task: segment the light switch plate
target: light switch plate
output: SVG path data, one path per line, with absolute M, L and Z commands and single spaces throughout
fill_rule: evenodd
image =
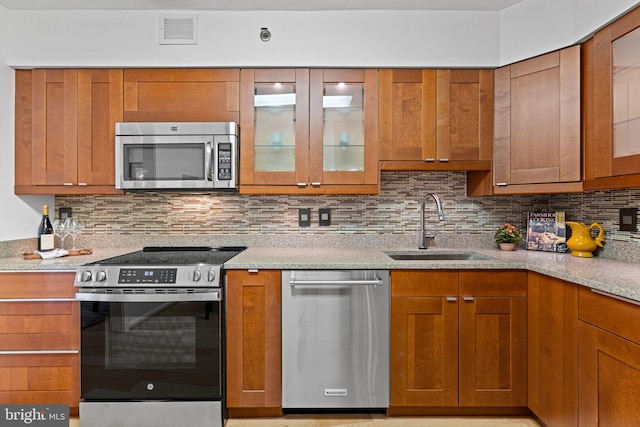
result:
M 331 215 L 330 208 L 320 208 L 319 211 L 319 225 L 322 226 L 330 226 L 331 224 Z
M 64 220 L 71 217 L 72 215 L 72 208 L 59 208 L 59 219 Z
M 311 223 L 311 213 L 309 208 L 300 208 L 299 211 L 299 226 L 302 227 L 309 227 Z
M 637 208 L 620 208 L 620 231 L 637 231 Z

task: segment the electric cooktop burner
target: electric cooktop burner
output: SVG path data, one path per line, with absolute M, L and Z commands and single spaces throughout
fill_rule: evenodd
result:
M 95 262 L 87 265 L 182 265 L 211 264 L 214 265 L 221 265 L 243 251 L 247 247 L 237 246 L 211 247 L 201 246 L 182 246 L 180 247 L 144 247 L 143 250 L 134 252 Z

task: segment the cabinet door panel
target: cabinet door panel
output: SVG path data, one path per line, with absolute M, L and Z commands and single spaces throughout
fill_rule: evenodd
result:
M 122 121 L 123 98 L 122 85 L 122 70 L 78 70 L 78 184 L 99 185 L 115 185 L 115 123 Z
M 126 69 L 124 73 L 124 121 L 130 122 L 177 121 L 228 121 L 239 122 L 239 69 Z
M 31 154 L 32 164 L 32 185 L 72 185 L 77 183 L 77 70 L 55 70 L 39 69 L 32 71 L 32 150 Z
M 380 69 L 380 160 L 390 160 L 423 161 L 428 158 L 435 159 L 436 119 L 436 70 L 429 70 Z
M 545 424 L 556 426 L 576 426 L 578 417 L 578 285 L 535 273 L 529 272 L 528 280 L 528 406 Z
M 534 192 L 535 185 L 541 185 L 540 189 L 556 192 L 561 190 L 570 191 L 580 188 L 581 168 L 580 47 L 575 46 L 495 70 L 495 125 L 494 148 L 494 183 L 499 186 L 512 185 L 521 185 L 524 192 Z M 502 189 L 498 192 L 506 194 L 511 191 Z M 566 183 L 575 183 L 570 186 L 562 186 Z M 518 192 L 517 186 L 511 192 Z
M 227 273 L 227 407 L 236 409 L 251 408 L 281 408 L 281 337 L 280 332 L 281 290 L 280 271 L 262 271 L 255 273 L 234 270 Z
M 448 301 L 440 296 L 439 297 L 393 298 L 391 310 L 393 327 L 391 341 L 392 354 L 391 361 L 391 406 L 458 406 L 458 353 L 457 342 L 458 330 L 457 313 L 458 305 L 456 301 Z
M 637 391 L 640 387 L 640 345 L 634 343 L 580 321 L 580 426 L 629 426 L 636 425 L 640 415 L 640 405 L 637 399 Z
M 476 297 L 471 300 L 466 299 L 460 304 L 460 406 L 526 406 L 526 297 Z
M 302 69 L 260 70 L 242 69 L 241 105 L 242 112 L 241 123 L 242 132 L 241 157 L 241 182 L 245 189 L 255 185 L 274 186 L 295 186 L 300 183 L 306 186 L 309 180 L 309 113 L 308 109 L 309 95 L 309 70 Z M 295 99 L 292 115 L 287 115 L 292 121 L 285 123 L 278 117 L 283 115 L 281 110 L 273 107 L 258 107 L 269 110 L 262 117 L 271 118 L 270 123 L 265 123 L 265 129 L 271 130 L 264 136 L 265 142 L 256 131 L 256 110 L 255 99 L 257 87 L 261 87 L 266 92 L 281 93 L 277 87 L 291 88 Z M 287 152 L 292 152 L 291 166 L 281 167 L 278 157 Z M 276 132 L 279 136 L 278 141 L 272 140 Z M 280 127 L 292 127 L 290 132 Z M 268 86 L 274 86 L 273 90 L 269 91 Z M 270 140 L 273 144 L 264 144 Z M 274 161 L 268 161 L 270 155 Z

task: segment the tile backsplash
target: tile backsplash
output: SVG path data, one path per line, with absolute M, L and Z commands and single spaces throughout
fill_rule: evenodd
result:
M 276 236 L 295 246 L 294 241 L 317 242 L 325 238 L 349 238 L 360 241 L 370 238 L 417 242 L 420 218 L 420 200 L 430 192 L 438 193 L 443 203 L 446 221 L 438 222 L 433 200 L 428 198 L 426 208 L 426 231 L 449 243 L 454 239 L 474 237 L 483 244 L 492 244 L 493 232 L 498 225 L 508 221 L 521 228 L 526 228 L 526 215 L 529 210 L 566 210 L 567 219 L 589 223 L 596 221 L 603 225 L 609 242 L 640 243 L 640 232 L 618 232 L 619 207 L 637 207 L 640 202 L 640 189 L 589 192 L 580 194 L 466 197 L 466 172 L 381 172 L 381 194 L 370 196 L 326 196 L 242 195 L 231 193 L 130 193 L 123 196 L 56 196 L 56 208 L 72 207 L 74 216 L 83 219 L 86 225 L 85 237 L 102 241 L 140 239 L 150 236 L 161 238 L 191 236 L 192 240 L 229 236 L 244 236 L 249 240 L 271 240 Z M 311 208 L 311 227 L 298 227 L 298 208 Z M 331 226 L 318 226 L 318 208 L 331 208 Z M 614 250 L 615 243 L 606 246 Z

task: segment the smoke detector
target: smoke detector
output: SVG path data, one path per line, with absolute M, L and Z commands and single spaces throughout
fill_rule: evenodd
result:
M 159 43 L 162 45 L 177 45 L 198 44 L 198 15 L 182 15 L 161 15 L 159 23 Z

